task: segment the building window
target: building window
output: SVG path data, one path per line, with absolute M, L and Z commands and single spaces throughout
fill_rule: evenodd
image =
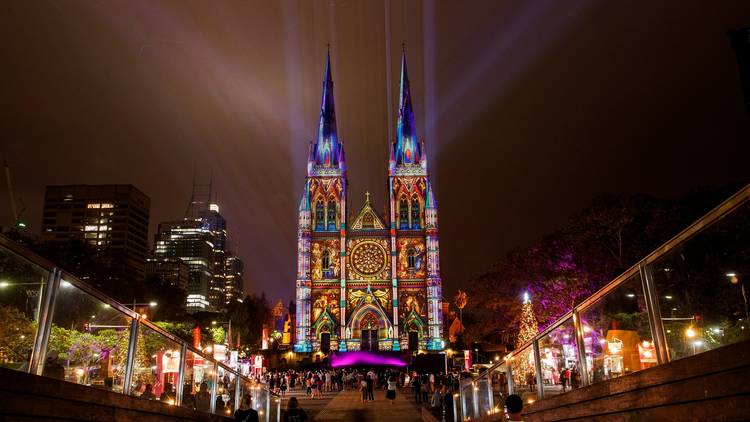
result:
M 412 199 L 411 214 L 411 227 L 414 229 L 420 229 L 421 227 L 420 210 L 420 206 L 419 201 L 416 197 Z
M 409 229 L 408 215 L 409 217 L 408 210 L 408 202 L 406 198 L 402 198 L 399 203 L 399 229 Z
M 322 252 L 321 263 L 323 275 L 327 278 L 331 276 L 330 255 L 329 251 L 327 250 L 326 250 Z
M 324 205 L 322 200 L 321 200 L 316 203 L 315 220 L 315 229 L 318 230 L 323 230 L 324 228 Z
M 332 231 L 336 231 L 336 204 L 334 200 L 329 200 L 327 210 L 327 230 Z
M 407 252 L 407 266 L 409 271 L 414 271 L 416 266 L 416 252 L 414 248 L 409 248 Z

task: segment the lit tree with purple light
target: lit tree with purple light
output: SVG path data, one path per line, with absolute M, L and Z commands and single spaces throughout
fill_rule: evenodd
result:
M 520 347 L 535 336 L 538 332 L 538 324 L 528 292 L 524 292 L 524 298 L 521 313 L 519 330 L 516 343 L 516 348 Z M 524 352 L 516 357 L 519 363 L 519 367 L 513 369 L 518 373 L 521 383 L 525 383 L 528 375 L 531 371 L 532 362 L 530 361 L 528 352 Z

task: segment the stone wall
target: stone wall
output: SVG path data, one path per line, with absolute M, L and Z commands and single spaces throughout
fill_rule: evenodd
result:
M 524 421 L 584 420 L 631 421 L 688 420 L 698 421 L 717 420 L 750 420 L 750 341 L 745 341 L 608 381 L 599 383 L 564 394 L 539 401 L 524 409 Z
M 223 417 L 127 396 L 104 390 L 70 383 L 55 379 L 36 376 L 0 367 L 0 421 L 21 421 L 40 420 L 51 421 L 70 420 L 136 422 L 167 421 L 191 421 L 222 422 L 232 420 Z

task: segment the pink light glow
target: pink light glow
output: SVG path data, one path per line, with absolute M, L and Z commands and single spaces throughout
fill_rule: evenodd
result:
M 336 368 L 341 367 L 347 367 L 364 365 L 381 366 L 394 366 L 403 367 L 407 364 L 396 356 L 386 356 L 365 351 L 355 351 L 353 352 L 344 352 L 332 354 L 332 367 Z

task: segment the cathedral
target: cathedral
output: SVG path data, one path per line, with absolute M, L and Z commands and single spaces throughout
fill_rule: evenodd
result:
M 305 185 L 299 207 L 296 291 L 296 352 L 367 351 L 401 351 L 442 350 L 445 345 L 443 338 L 442 298 L 439 258 L 437 206 L 428 174 L 424 142 L 418 142 L 404 52 L 402 57 L 399 104 L 395 142 L 391 142 L 387 186 L 389 197 L 388 215 L 381 215 L 372 204 L 369 193 L 356 213 L 349 212 L 347 170 L 343 143 L 338 140 L 330 58 L 328 54 L 323 85 L 319 124 L 316 141 L 310 144 Z

